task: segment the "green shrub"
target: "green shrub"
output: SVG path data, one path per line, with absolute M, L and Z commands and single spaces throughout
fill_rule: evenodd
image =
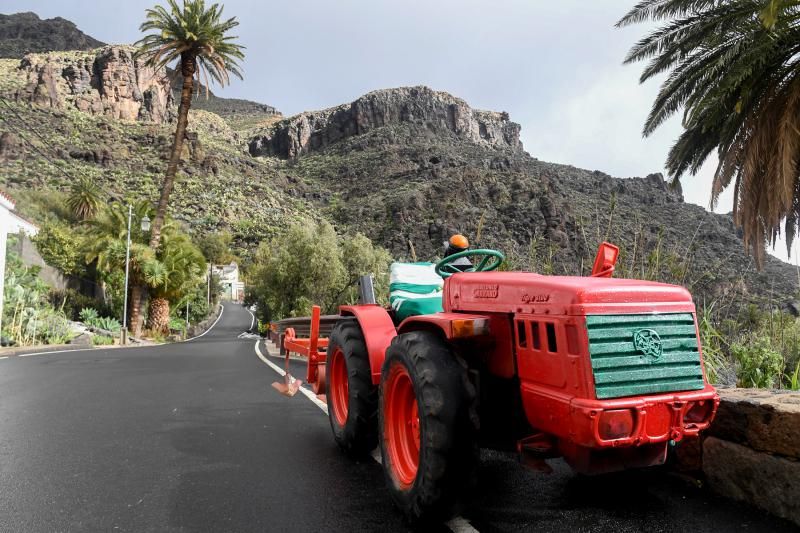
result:
M 85 271 L 85 263 L 82 250 L 82 239 L 75 229 L 59 224 L 50 222 L 43 225 L 37 235 L 32 239 L 39 253 L 47 264 L 56 268 L 67 275 L 82 275 Z
M 54 308 L 62 310 L 69 320 L 81 320 L 80 313 L 84 308 L 92 308 L 97 311 L 98 316 L 117 316 L 113 309 L 100 300 L 83 294 L 73 289 L 60 290 L 52 289 L 47 293 L 47 299 Z
M 110 345 L 114 344 L 114 338 L 109 336 L 101 335 L 93 335 L 91 339 L 93 345 L 97 346 Z
M 182 333 L 186 331 L 186 321 L 183 319 L 175 317 L 169 319 L 169 327 L 170 331 L 177 331 Z
M 771 388 L 779 384 L 783 373 L 784 360 L 780 352 L 776 351 L 767 337 L 753 337 L 747 342 L 737 342 L 730 345 L 731 355 L 738 364 L 738 387 Z

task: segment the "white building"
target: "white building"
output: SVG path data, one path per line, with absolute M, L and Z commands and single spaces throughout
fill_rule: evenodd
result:
M 214 265 L 213 269 L 213 273 L 219 278 L 222 289 L 222 299 L 237 302 L 242 302 L 244 298 L 244 291 L 245 283 L 239 280 L 239 269 L 237 263 L 233 262 L 228 265 Z
M 14 213 L 15 206 L 15 202 L 11 196 L 0 190 L 0 281 L 0 320 L 0 331 L 2 327 L 6 257 L 7 239 L 9 234 L 25 233 L 29 236 L 35 236 L 38 232 L 39 227 Z

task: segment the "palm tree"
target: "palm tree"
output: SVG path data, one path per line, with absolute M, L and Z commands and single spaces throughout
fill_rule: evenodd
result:
M 128 222 L 128 206 L 115 202 L 98 211 L 94 219 L 90 220 L 87 232 L 85 260 L 87 264 L 96 261 L 98 271 L 107 276 L 117 272 L 124 272 L 126 255 Z M 130 326 L 134 336 L 140 336 L 142 328 L 142 307 L 146 294 L 146 288 L 160 282 L 162 278 L 160 273 L 161 267 L 153 249 L 149 247 L 143 234 L 132 230 L 130 252 Z M 148 202 L 142 201 L 133 205 L 131 228 L 138 228 L 143 217 L 152 215 L 152 208 Z
M 98 210 L 102 200 L 102 194 L 100 189 L 95 182 L 85 177 L 82 177 L 71 186 L 71 191 L 66 201 L 67 206 L 76 218 L 80 221 L 84 221 L 92 218 Z
M 190 238 L 185 233 L 171 232 L 165 232 L 159 250 L 160 278 L 151 280 L 152 287 L 148 322 L 148 326 L 152 331 L 163 333 L 168 332 L 171 301 L 177 301 L 193 288 L 200 284 L 205 270 L 205 260 L 199 248 L 193 244 Z
M 153 31 L 135 44 L 138 48 L 137 55 L 145 60 L 146 64 L 156 69 L 164 68 L 174 61 L 178 61 L 178 69 L 183 77 L 183 82 L 176 129 L 171 152 L 155 217 L 152 223 L 150 245 L 154 250 L 158 247 L 166 214 L 169 198 L 173 188 L 188 122 L 188 118 L 195 78 L 202 75 L 208 89 L 209 77 L 222 86 L 229 83 L 231 74 L 243 79 L 238 64 L 244 57 L 243 46 L 230 42 L 237 38 L 226 34 L 239 23 L 233 18 L 222 21 L 223 9 L 216 3 L 207 8 L 203 0 L 184 0 L 182 9 L 174 0 L 168 0 L 169 9 L 159 6 L 146 10 L 146 21 L 140 25 L 140 32 Z
M 661 26 L 635 44 L 625 59 L 626 64 L 650 59 L 641 76 L 641 82 L 667 73 L 642 132 L 647 137 L 670 116 L 683 109 L 683 131 L 669 152 L 666 164 L 670 176 L 677 182 L 685 173 L 695 174 L 715 149 L 720 160 L 713 180 L 711 206 L 715 205 L 721 192 L 734 183 L 734 219 L 743 229 L 745 246 L 750 247 L 759 265 L 763 263 L 765 242 L 774 244 L 783 226 L 789 246 L 797 233 L 800 216 L 800 5 L 797 0 L 742 1 L 738 0 L 642 0 L 616 24 L 622 26 L 653 20 L 662 22 Z

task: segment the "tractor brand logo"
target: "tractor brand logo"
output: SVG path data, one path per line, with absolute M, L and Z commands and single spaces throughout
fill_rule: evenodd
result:
M 544 294 L 530 295 L 526 293 L 521 296 L 522 302 L 526 304 L 537 303 L 547 303 L 550 299 L 550 294 Z
M 657 332 L 651 329 L 642 329 L 634 332 L 633 339 L 634 347 L 652 361 L 658 360 L 661 356 L 663 351 L 662 342 Z
M 473 298 L 498 298 L 499 290 L 499 285 L 495 284 L 490 285 L 479 285 L 473 289 Z

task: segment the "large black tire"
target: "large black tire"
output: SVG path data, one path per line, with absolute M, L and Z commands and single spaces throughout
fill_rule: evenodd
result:
M 412 523 L 417 524 L 449 519 L 466 502 L 474 488 L 479 458 L 477 435 L 479 420 L 476 408 L 476 389 L 468 379 L 467 366 L 438 334 L 424 330 L 398 335 L 387 350 L 382 372 L 380 403 L 381 452 L 387 485 L 395 503 Z M 394 463 L 390 440 L 401 430 L 388 428 L 393 414 L 391 402 L 398 403 L 395 385 L 404 369 L 411 381 L 417 411 L 419 448 L 417 469 L 412 483 L 402 481 L 402 475 Z
M 352 457 L 360 457 L 366 455 L 376 448 L 378 443 L 378 387 L 372 384 L 370 364 L 363 334 L 357 320 L 348 318 L 340 320 L 335 326 L 331 334 L 329 342 L 326 369 L 328 389 L 326 394 L 329 418 L 334 438 L 343 451 Z M 347 390 L 345 394 L 347 406 L 343 423 L 337 419 L 335 401 L 336 391 L 332 389 L 338 385 L 336 377 L 331 375 L 335 362 L 333 358 L 342 357 L 346 372 Z

